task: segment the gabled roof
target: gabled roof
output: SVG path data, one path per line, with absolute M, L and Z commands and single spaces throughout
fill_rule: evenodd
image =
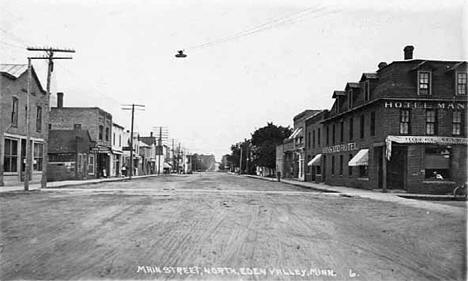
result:
M 151 145 L 156 143 L 156 137 L 152 136 L 154 137 L 148 136 L 150 137 L 140 137 L 140 140 L 144 142 L 149 145 Z
M 363 73 L 360 80 L 361 81 L 372 79 L 376 79 L 378 78 L 377 73 Z
M 346 84 L 345 91 L 349 89 L 350 88 L 360 88 L 360 87 L 359 83 L 355 82 L 349 82 Z
M 459 62 L 455 64 L 451 67 L 449 67 L 446 71 L 446 72 L 453 71 L 462 66 L 464 66 L 466 71 L 466 67 L 467 62 L 466 61 L 462 61 L 460 62 Z
M 2 75 L 14 80 L 18 79 L 21 76 L 28 70 L 28 65 L 26 64 L 0 64 L 0 72 Z M 33 66 L 31 66 L 32 74 L 32 75 L 36 81 L 37 85 L 44 95 L 45 91 L 42 86 L 39 79 L 38 78 Z
M 345 91 L 339 91 L 335 90 L 333 93 L 332 98 L 337 98 L 339 96 L 345 96 Z

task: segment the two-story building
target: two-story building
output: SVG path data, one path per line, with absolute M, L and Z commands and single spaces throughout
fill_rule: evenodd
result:
M 376 73 L 364 73 L 359 82 L 346 84 L 344 91 L 333 93 L 335 101 L 328 117 L 323 120 L 321 164 L 322 176 L 327 184 L 366 188 L 399 189 L 419 193 L 446 193 L 451 191 L 456 184 L 465 183 L 467 174 L 466 160 L 467 152 L 466 124 L 467 100 L 467 67 L 465 61 L 446 61 L 422 59 L 413 59 L 413 46 L 407 46 L 404 50 L 404 60 L 389 63 L 380 63 Z
M 95 162 L 95 167 L 94 171 L 88 170 L 89 177 L 108 177 L 111 169 L 110 160 L 112 153 L 111 135 L 112 133 L 112 115 L 98 107 L 63 107 L 63 93 L 58 92 L 57 95 L 57 107 L 52 107 L 49 116 L 49 129 L 58 130 L 88 130 L 92 140 L 97 145 L 92 149 L 95 154 L 90 154 L 88 161 L 90 163 Z
M 110 176 L 112 177 L 121 176 L 121 172 L 123 163 L 123 157 L 124 135 L 124 127 L 119 125 L 115 123 L 112 123 L 112 151 L 110 159 Z
M 44 113 L 48 108 L 48 101 L 46 92 L 42 87 L 33 66 L 31 69 L 30 94 L 28 100 L 28 65 L 24 64 L 0 64 L 0 180 L 0 186 L 18 184 L 24 181 L 26 170 L 27 146 L 28 145 L 32 161 L 29 178 L 31 182 L 40 182 L 45 159 L 44 151 L 45 141 L 47 137 L 47 127 L 48 121 L 44 119 Z M 30 141 L 27 145 L 27 115 L 29 116 L 29 129 Z
M 321 141 L 323 132 L 323 124 L 320 122 L 327 118 L 329 113 L 328 110 L 323 110 L 318 113 L 306 119 L 305 124 L 305 149 L 306 161 L 307 163 L 305 169 L 305 181 L 313 182 L 321 182 L 324 180 L 322 176 L 321 167 L 322 145 Z

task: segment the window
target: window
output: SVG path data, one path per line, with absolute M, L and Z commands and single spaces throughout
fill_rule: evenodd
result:
M 102 125 L 100 125 L 99 128 L 99 140 L 102 140 L 103 138 L 103 129 L 104 129 Z
M 335 144 L 336 142 L 336 137 L 335 130 L 336 132 L 335 128 L 335 124 L 333 124 L 332 127 L 332 144 Z
M 451 180 L 450 170 L 451 150 L 449 146 L 435 146 L 426 146 L 425 151 L 424 166 L 425 164 L 425 179 L 430 180 Z
M 74 130 L 80 130 L 81 128 L 81 124 L 74 124 L 73 126 Z
M 311 166 L 314 167 L 316 168 L 316 175 L 321 175 L 321 166 Z
M 375 136 L 375 112 L 371 112 L 370 119 L 370 136 Z
M 94 155 L 90 154 L 88 157 L 88 166 L 87 168 L 88 174 L 93 175 L 94 175 Z
M 307 140 L 307 146 L 310 150 L 311 144 L 311 133 L 309 130 Z
M 359 167 L 359 177 L 366 178 L 368 177 L 368 166 L 366 165 L 362 165 L 360 166 Z
M 364 97 L 365 101 L 369 101 L 370 99 L 370 80 L 369 82 L 368 80 L 364 82 Z
M 360 117 L 360 138 L 364 138 L 364 131 L 365 121 L 365 117 L 366 116 L 362 115 Z
M 419 72 L 418 73 L 418 94 L 421 95 L 429 95 L 431 94 L 430 83 L 431 73 L 427 71 L 421 71 Z
M 320 146 L 321 144 L 321 132 L 320 128 L 318 128 L 317 133 L 317 145 Z
M 119 148 L 122 144 L 121 143 L 121 135 L 119 133 Z
M 18 170 L 17 164 L 18 156 L 18 141 L 16 140 L 5 138 L 4 143 L 4 172 L 17 172 Z
M 116 143 L 115 138 L 115 133 L 114 131 L 113 136 L 112 141 L 113 139 L 113 145 L 115 145 L 115 141 Z
M 344 142 L 344 122 L 345 121 L 341 120 L 340 125 L 340 141 L 341 143 Z
M 350 141 L 353 140 L 353 118 L 350 118 L 349 123 L 349 139 Z
M 463 73 L 457 73 L 456 78 L 456 94 L 459 95 L 467 95 L 467 73 L 465 72 L 461 72 Z
M 42 126 L 42 108 L 39 106 L 37 106 L 36 119 L 36 130 L 37 132 L 41 132 Z
M 18 125 L 18 98 L 14 97 L 13 96 L 12 104 L 11 121 L 11 126 L 13 127 L 17 127 Z
M 36 171 L 42 171 L 43 163 L 43 144 L 41 143 L 34 143 L 34 151 L 33 158 L 34 156 L 33 166 L 33 170 Z
M 348 165 L 348 176 L 352 176 L 352 172 L 353 168 L 352 170 L 353 167 Z M 348 163 L 350 162 L 353 157 L 352 153 L 351 155 L 350 153 L 349 156 Z
M 353 105 L 353 94 L 352 89 L 349 89 L 347 95 L 348 105 L 348 109 L 351 109 Z
M 463 119 L 463 116 L 461 111 L 453 111 L 452 116 L 452 135 L 459 136 L 459 135 L 463 135 L 463 131 L 462 130 L 464 127 L 462 123 Z
M 339 175 L 343 175 L 343 155 L 340 155 L 339 160 L 340 158 L 340 160 Z
M 109 128 L 105 128 L 105 140 L 108 141 L 109 141 L 109 136 L 110 132 Z
M 437 134 L 437 124 L 436 119 L 437 121 L 436 111 L 433 109 L 430 109 L 426 110 L 426 135 L 433 135 Z
M 408 109 L 401 109 L 400 112 L 400 134 L 405 135 L 410 134 L 410 110 Z
M 332 156 L 331 169 L 331 174 L 334 175 L 335 169 L 335 156 Z
M 315 130 L 313 130 L 312 135 L 312 148 L 315 148 L 316 140 L 316 134 Z
M 326 126 L 326 145 L 329 145 L 329 126 Z

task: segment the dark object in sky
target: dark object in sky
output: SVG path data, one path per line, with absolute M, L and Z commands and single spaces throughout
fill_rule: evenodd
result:
M 187 55 L 183 53 L 183 50 L 178 50 L 178 53 L 174 56 L 178 58 L 183 58 L 187 57 Z

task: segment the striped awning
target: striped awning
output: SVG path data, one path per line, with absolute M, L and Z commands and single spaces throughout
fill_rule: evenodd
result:
M 368 164 L 368 149 L 362 149 L 348 162 L 348 166 L 367 166 Z
M 320 166 L 320 162 L 322 154 L 319 154 L 315 155 L 313 159 L 308 162 L 307 166 Z

